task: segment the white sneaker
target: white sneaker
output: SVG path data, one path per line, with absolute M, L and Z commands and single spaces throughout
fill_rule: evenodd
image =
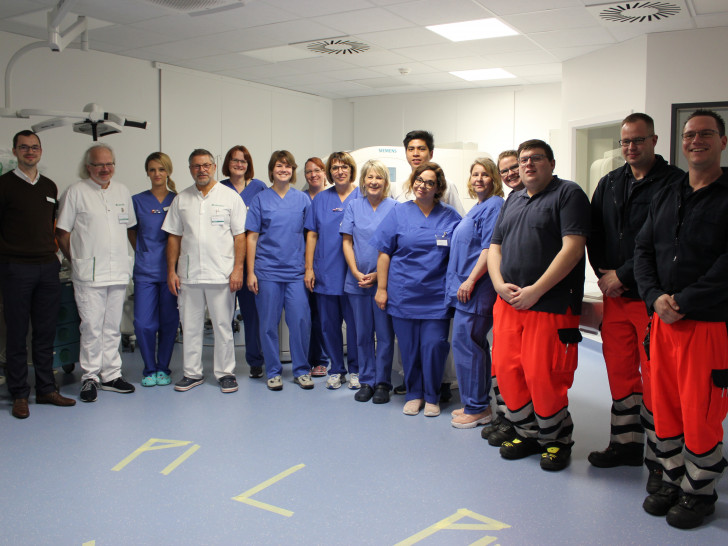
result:
M 336 389 L 340 388 L 342 384 L 341 379 L 341 374 L 330 374 L 326 382 L 326 389 Z
M 357 373 L 353 373 L 349 375 L 349 383 L 348 388 L 353 390 L 357 390 L 361 388 L 361 385 L 359 379 L 359 374 Z

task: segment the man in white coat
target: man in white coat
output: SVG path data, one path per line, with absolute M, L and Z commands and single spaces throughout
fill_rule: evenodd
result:
M 119 353 L 120 329 L 125 291 L 131 275 L 131 258 L 128 252 L 127 229 L 137 224 L 129 190 L 123 184 L 112 180 L 115 170 L 115 157 L 110 145 L 96 143 L 87 150 L 80 167 L 80 180 L 69 187 L 62 197 L 56 231 L 59 247 L 71 264 L 75 298 L 81 322 L 80 329 L 81 334 L 79 363 L 84 372 L 80 399 L 84 402 L 96 402 L 98 389 L 124 393 L 134 393 L 135 387 L 124 380 L 121 374 L 121 357 Z
M 177 296 L 184 335 L 183 346 L 183 377 L 175 385 L 176 391 L 188 391 L 204 382 L 202 355 L 203 335 L 206 307 L 209 313 L 214 333 L 214 374 L 223 393 L 235 392 L 239 388 L 234 374 L 235 362 L 233 333 L 230 318 L 233 314 L 236 292 L 242 288 L 244 267 L 246 209 L 238 194 L 215 180 L 216 164 L 211 152 L 196 148 L 189 157 L 189 169 L 196 184 L 180 192 L 174 199 L 162 227 L 169 234 L 167 246 L 168 285 L 171 292 Z

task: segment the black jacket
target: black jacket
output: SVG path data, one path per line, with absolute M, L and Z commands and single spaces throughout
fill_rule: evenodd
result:
M 655 164 L 644 179 L 635 184 L 631 194 L 627 197 L 628 185 L 634 180 L 630 165 L 626 164 L 612 171 L 601 179 L 593 195 L 591 204 L 592 220 L 592 234 L 587 243 L 589 261 L 595 273 L 599 278 L 603 275 L 598 269 L 615 270 L 618 277 L 627 290 L 621 296 L 639 300 L 639 296 L 633 272 L 633 259 L 636 235 L 644 224 L 652 199 L 664 186 L 681 178 L 685 174 L 682 170 L 667 163 L 660 155 L 656 155 Z
M 660 191 L 652 202 L 647 220 L 636 241 L 634 272 L 641 294 L 651 312 L 656 299 L 664 294 L 673 294 L 686 319 L 716 322 L 728 321 L 728 169 L 724 167 L 722 176 L 708 186 L 694 192 L 688 182 L 688 175 Z

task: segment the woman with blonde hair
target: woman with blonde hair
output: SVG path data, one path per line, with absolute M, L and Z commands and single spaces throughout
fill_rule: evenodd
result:
M 167 288 L 167 272 L 166 253 L 167 233 L 161 229 L 168 210 L 176 194 L 176 188 L 171 176 L 173 168 L 169 156 L 161 152 L 154 152 L 145 159 L 145 170 L 151 182 L 151 188 L 131 197 L 138 223 L 127 231 L 129 240 L 135 252 L 133 276 L 134 286 L 134 327 L 137 341 L 144 363 L 142 386 L 168 385 L 171 381 L 169 367 L 179 323 L 177 299 Z
M 487 255 L 494 226 L 504 201 L 502 182 L 496 165 L 490 158 L 479 158 L 472 164 L 467 185 L 470 196 L 478 200 L 454 231 L 446 282 L 446 303 L 454 309 L 452 344 L 453 354 L 463 408 L 453 411 L 451 423 L 454 428 L 471 428 L 489 423 L 492 419 L 489 397 L 491 385 L 491 364 L 490 349 L 487 336 L 493 325 L 492 312 L 496 294 L 487 272 Z
M 347 206 L 340 229 L 343 239 L 343 251 L 349 269 L 346 275 L 344 290 L 351 306 L 356 324 L 356 347 L 361 387 L 355 395 L 355 401 L 366 402 L 372 399 L 374 404 L 388 403 L 391 387 L 391 375 L 394 346 L 394 335 L 391 317 L 377 306 L 374 300 L 377 282 L 377 267 L 378 251 L 369 242 L 377 227 L 397 202 L 389 197 L 389 173 L 387 167 L 378 160 L 370 160 L 362 167 L 360 186 L 364 198 L 351 201 Z M 349 347 L 350 354 L 354 349 Z

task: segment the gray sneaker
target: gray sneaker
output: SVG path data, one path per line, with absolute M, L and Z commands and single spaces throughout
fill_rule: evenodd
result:
M 357 390 L 361 388 L 361 385 L 359 379 L 359 374 L 357 373 L 351 373 L 349 376 L 349 381 L 348 388 L 353 390 Z
M 330 374 L 326 382 L 326 389 L 339 389 L 342 385 L 342 378 L 340 374 Z
M 182 392 L 187 391 L 197 386 L 202 384 L 204 381 L 204 377 L 196 379 L 190 378 L 185 376 L 182 379 L 175 383 L 174 390 Z
M 314 388 L 314 383 L 311 378 L 310 374 L 305 374 L 294 378 L 294 383 L 298 384 L 301 388 L 306 390 Z
M 281 376 L 277 375 L 267 380 L 267 386 L 269 390 L 278 391 L 282 390 L 283 386 Z
M 97 392 L 99 385 L 95 380 L 91 379 L 87 379 L 83 381 L 82 388 L 80 393 L 80 397 L 81 401 L 86 402 L 95 402 L 97 399 Z
M 230 393 L 238 391 L 238 384 L 234 375 L 227 375 L 222 377 L 218 380 L 222 393 Z

